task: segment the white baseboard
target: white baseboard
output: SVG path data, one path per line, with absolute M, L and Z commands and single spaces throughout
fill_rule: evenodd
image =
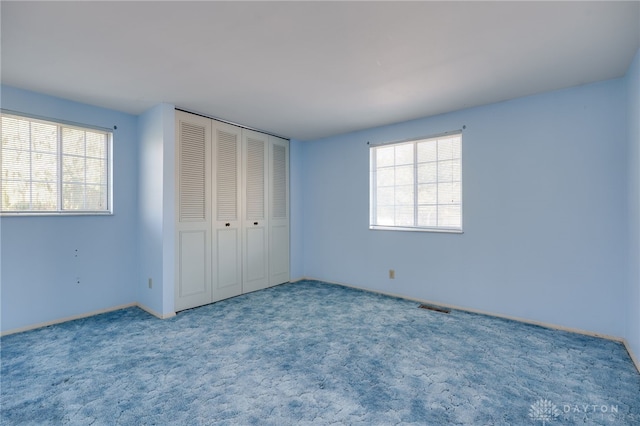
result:
M 164 315 L 159 313 L 152 309 L 140 303 L 137 303 L 136 306 L 148 313 L 160 319 L 167 319 L 176 316 L 176 313 L 174 312 L 169 313 Z
M 2 332 L 0 336 L 3 336 L 27 331 L 48 326 L 62 323 L 70 321 L 89 317 L 101 314 L 119 310 L 124 309 L 131 307 L 138 306 L 138 303 L 131 303 L 98 310 L 63 318 L 58 319 L 41 323 L 34 324 Z
M 546 328 L 558 330 L 616 341 L 622 343 L 625 347 L 637 370 L 640 374 L 640 360 L 635 356 L 625 338 L 574 328 L 538 321 L 506 315 L 449 304 L 422 299 L 399 294 L 361 287 L 339 282 L 334 282 L 307 277 L 303 277 L 291 282 L 297 282 L 305 280 L 312 280 L 326 283 L 384 295 L 422 303 L 445 307 L 456 310 L 516 321 L 522 323 L 540 326 Z

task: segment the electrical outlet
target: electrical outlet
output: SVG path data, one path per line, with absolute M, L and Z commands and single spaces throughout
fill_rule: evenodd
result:
M 395 271 L 394 269 L 390 269 L 389 272 L 389 279 L 395 279 Z
M 150 288 L 151 289 L 153 284 L 152 282 L 152 278 L 148 278 L 148 288 Z

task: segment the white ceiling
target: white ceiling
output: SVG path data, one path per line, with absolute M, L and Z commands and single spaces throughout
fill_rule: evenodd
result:
M 162 102 L 295 139 L 308 140 L 481 105 L 552 90 L 623 76 L 640 46 L 640 2 L 152 2 L 1 2 L 1 83 L 135 114 Z

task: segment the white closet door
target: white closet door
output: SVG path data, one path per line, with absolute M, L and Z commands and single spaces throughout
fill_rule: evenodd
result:
M 179 311 L 212 302 L 211 283 L 211 266 L 209 261 L 211 254 L 211 172 L 210 156 L 211 142 L 211 120 L 201 117 L 176 111 L 176 133 L 177 147 L 176 164 L 177 212 L 176 241 L 177 245 L 175 291 L 175 310 Z
M 269 226 L 269 270 L 270 276 L 269 280 L 271 286 L 290 281 L 290 244 L 289 235 L 290 231 L 289 218 L 289 141 L 271 136 L 269 140 Z
M 213 174 L 214 209 L 213 228 L 214 232 L 213 245 L 213 300 L 217 301 L 242 294 L 241 217 L 241 190 L 242 186 L 241 175 L 241 128 L 212 120 L 214 145 L 213 156 L 214 169 Z
M 268 168 L 268 135 L 248 130 L 243 130 L 243 174 L 244 178 L 243 199 L 243 246 L 244 250 L 243 263 L 243 293 L 259 290 L 269 286 L 268 259 L 268 222 L 267 218 Z

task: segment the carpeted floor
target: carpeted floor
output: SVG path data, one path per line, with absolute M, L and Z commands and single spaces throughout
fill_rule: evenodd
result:
M 1 338 L 1 424 L 153 425 L 260 424 L 280 425 L 327 424 L 432 424 L 492 425 L 497 424 L 640 424 L 640 376 L 620 343 L 455 310 L 448 314 L 419 309 L 417 303 L 314 281 L 304 281 L 257 292 L 178 314 L 175 318 L 160 321 L 136 307 Z

